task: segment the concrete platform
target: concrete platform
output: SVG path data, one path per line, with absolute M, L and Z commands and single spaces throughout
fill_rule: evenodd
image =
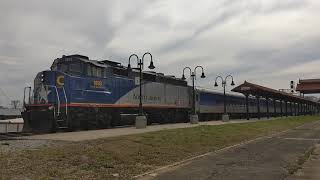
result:
M 272 118 L 268 119 L 264 118 L 266 119 L 259 119 L 261 120 L 255 119 L 247 120 L 241 119 L 243 120 L 231 120 L 227 122 L 218 121 L 214 121 L 200 122 L 199 124 L 181 123 L 172 124 L 156 125 L 151 125 L 144 129 L 137 129 L 134 127 L 115 128 L 111 129 L 93 130 L 86 131 L 70 132 L 65 132 L 50 134 L 35 135 L 23 137 L 25 139 L 51 140 L 72 141 L 79 141 L 96 139 L 103 138 L 120 136 L 127 135 L 144 133 L 169 129 L 186 128 L 193 127 L 201 125 L 219 125 L 223 124 L 242 123 L 247 123 L 251 122 L 271 120 Z
M 308 160 L 303 164 L 302 168 L 297 171 L 294 175 L 293 175 L 286 179 L 289 180 L 319 180 L 320 178 L 320 144 L 317 144 L 315 147 L 314 151 L 311 154 Z
M 268 136 L 220 150 L 219 151 L 206 154 L 174 166 L 168 166 L 151 172 L 143 176 L 139 176 L 135 179 L 148 180 L 152 179 L 155 180 L 186 180 L 184 179 L 193 180 L 203 179 L 210 180 L 274 180 L 285 179 L 290 176 L 289 171 L 290 167 L 297 164 L 297 160 L 307 152 L 311 148 L 320 142 L 320 121 L 309 123 L 299 127 L 295 128 L 284 133 Z M 319 174 L 320 160 L 306 166 L 305 173 L 305 177 L 311 176 L 315 177 L 311 180 L 319 179 Z M 300 177 L 293 177 L 289 180 L 298 179 L 303 179 L 301 175 Z

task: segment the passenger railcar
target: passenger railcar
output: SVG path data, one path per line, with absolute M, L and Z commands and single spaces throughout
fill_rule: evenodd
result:
M 244 95 L 237 93 L 230 92 L 226 94 L 226 110 L 232 119 L 243 119 L 248 117 L 252 118 L 283 115 L 285 111 L 285 103 L 281 103 L 277 100 L 274 102 L 269 99 L 268 101 L 264 98 L 259 98 L 259 101 L 256 97 L 250 96 L 248 99 L 248 109 L 249 113 L 247 115 L 246 99 Z M 218 91 L 214 90 L 209 90 L 202 88 L 198 88 L 197 91 L 199 96 L 197 96 L 196 104 L 197 112 L 200 116 L 200 120 L 205 121 L 210 120 L 221 119 L 221 117 L 224 113 L 224 101 L 223 92 Z M 287 107 L 287 115 L 293 114 L 294 110 L 288 102 Z

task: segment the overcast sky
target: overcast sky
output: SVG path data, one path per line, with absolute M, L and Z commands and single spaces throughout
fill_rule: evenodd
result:
M 51 1 L 39 0 L 22 1 L 18 0 L 0 0 L 0 86 L 11 99 L 21 98 L 24 86 L 31 84 L 37 72 L 48 69 L 55 58 L 75 53 L 85 55 L 93 59 L 107 59 L 121 62 L 126 65 L 129 54 L 136 53 L 141 56 L 145 52 L 152 52 L 157 71 L 181 77 L 183 67 L 200 65 L 204 66 L 207 78 L 203 80 L 197 79 L 197 85 L 213 88 L 214 80 L 217 75 L 234 74 L 236 84 L 241 84 L 245 80 L 277 89 L 289 87 L 289 81 L 301 78 L 319 78 L 320 56 L 320 0 L 180 0 L 126 0 L 109 1 L 105 0 L 92 0 L 88 1 L 72 0 Z M 0 105 L 8 104 L 8 100 L 0 90 Z

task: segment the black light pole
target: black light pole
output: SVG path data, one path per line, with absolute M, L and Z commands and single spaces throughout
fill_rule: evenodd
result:
M 220 76 L 218 76 L 216 77 L 214 86 L 217 87 L 218 87 L 217 80 L 219 78 L 220 78 L 222 82 L 222 86 L 224 90 L 224 115 L 227 115 L 226 102 L 226 92 L 225 92 L 227 80 L 229 77 L 232 78 L 231 86 L 234 86 L 235 84 L 233 78 L 233 76 L 231 75 L 229 75 L 224 78 L 226 79 L 224 79 Z
M 147 52 L 143 54 L 142 59 L 138 59 L 140 58 L 135 54 L 130 55 L 128 65 L 128 69 L 131 69 L 131 66 L 130 61 L 133 56 L 137 57 L 136 58 L 139 70 L 139 114 L 140 116 L 143 115 L 143 111 L 142 98 L 142 72 L 143 68 L 144 60 L 145 55 L 149 55 L 151 59 L 150 64 L 148 67 L 150 69 L 154 69 L 155 67 L 153 63 L 153 61 L 152 54 L 148 52 Z
M 201 68 L 202 70 L 201 78 L 205 78 L 204 70 L 202 66 L 197 66 L 195 67 L 193 73 L 190 67 L 185 67 L 183 70 L 182 80 L 183 80 L 187 79 L 185 77 L 184 71 L 187 69 L 189 69 L 190 75 L 192 79 L 193 94 L 192 109 L 192 114 L 195 115 L 196 115 L 195 104 L 195 84 L 196 72 L 197 68 Z

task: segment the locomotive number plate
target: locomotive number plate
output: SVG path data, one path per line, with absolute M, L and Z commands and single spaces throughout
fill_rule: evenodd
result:
M 103 86 L 103 82 L 100 80 L 94 80 L 93 83 L 94 88 L 102 88 Z

